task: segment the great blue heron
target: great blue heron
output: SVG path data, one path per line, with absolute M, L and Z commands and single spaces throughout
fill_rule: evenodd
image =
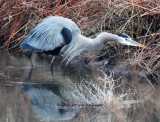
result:
M 128 35 L 124 34 L 116 34 L 105 32 L 100 33 L 97 37 L 93 39 L 91 38 L 86 37 L 82 35 L 81 34 L 80 30 L 74 22 L 70 19 L 59 16 L 50 16 L 46 18 L 37 26 L 36 26 L 26 38 L 20 44 L 22 48 L 31 50 L 44 52 L 44 53 L 53 55 L 53 57 L 50 66 L 50 70 L 52 70 L 53 66 L 53 61 L 56 55 L 57 55 L 61 52 L 63 55 L 63 60 L 67 60 L 67 63 L 71 61 L 75 56 L 79 55 L 82 51 L 99 49 L 106 42 L 113 41 L 118 42 L 125 45 L 138 46 L 143 48 L 147 47 L 137 42 L 132 40 Z M 33 67 L 33 65 L 31 60 L 31 56 L 30 54 L 30 59 L 32 67 Z

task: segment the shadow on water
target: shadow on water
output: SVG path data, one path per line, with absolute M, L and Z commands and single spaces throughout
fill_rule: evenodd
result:
M 128 79 L 123 78 L 115 80 L 113 75 L 108 76 L 99 71 L 94 71 L 83 67 L 66 65 L 60 62 L 61 60 L 57 57 L 54 63 L 53 71 L 54 79 L 52 76 L 49 69 L 50 60 L 43 57 L 36 56 L 33 58 L 33 62 L 36 68 L 31 69 L 29 60 L 25 57 L 21 57 L 16 55 L 12 55 L 6 52 L 0 52 L 0 97 L 0 121 L 19 122 L 40 122 L 38 121 L 50 122 L 58 120 L 71 122 L 74 121 L 91 121 L 95 122 L 99 121 L 104 122 L 108 121 L 121 122 L 127 121 L 132 122 L 138 121 L 143 122 L 156 122 L 160 121 L 160 95 L 159 91 L 160 89 L 159 85 L 155 86 L 151 85 L 148 81 L 144 80 L 143 82 L 136 81 L 136 77 Z

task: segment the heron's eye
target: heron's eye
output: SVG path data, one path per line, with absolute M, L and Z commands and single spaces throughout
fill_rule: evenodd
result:
M 131 40 L 129 38 L 125 38 L 126 42 L 127 41 Z

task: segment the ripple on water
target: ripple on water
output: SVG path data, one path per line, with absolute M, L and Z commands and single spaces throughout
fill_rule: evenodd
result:
M 7 68 L 12 69 L 16 68 L 13 66 L 7 66 Z
M 0 72 L 0 76 L 3 76 L 5 74 L 1 73 Z
M 31 69 L 33 67 L 29 66 L 23 66 L 19 69 Z M 35 68 L 34 66 L 33 68 Z

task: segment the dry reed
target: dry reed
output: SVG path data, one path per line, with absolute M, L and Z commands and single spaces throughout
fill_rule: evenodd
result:
M 152 114 L 156 114 L 155 115 L 159 120 L 159 104 L 157 104 L 159 99 L 159 97 L 157 97 L 157 93 L 158 93 L 154 87 L 148 82 L 148 83 L 139 84 L 135 84 L 135 82 L 125 82 L 125 80 L 121 81 L 123 79 L 114 79 L 114 75 L 112 72 L 110 75 L 106 75 L 103 71 L 104 77 L 100 77 L 95 81 L 90 80 L 90 81 L 83 80 L 80 84 L 76 84 L 69 80 L 66 83 L 66 89 L 69 89 L 69 93 L 65 91 L 64 95 L 68 99 L 69 99 L 71 104 L 83 105 L 85 106 L 79 106 L 77 107 L 81 108 L 78 114 L 75 118 L 74 121 L 99 121 L 104 122 L 108 121 L 123 122 L 140 120 L 141 121 L 152 121 Z M 138 111 L 142 111 L 144 113 L 140 116 L 139 117 L 140 112 Z M 92 106 L 87 106 L 89 105 L 94 105 Z M 151 118 L 146 118 L 146 117 L 150 117 Z M 98 106 L 93 106 L 96 105 Z M 146 106 L 148 107 L 143 107 Z
M 106 44 L 102 53 L 106 53 L 103 57 L 107 58 L 111 57 L 111 60 L 117 57 L 121 57 L 123 59 L 132 59 L 129 66 L 137 70 L 143 69 L 148 71 L 150 75 L 154 73 L 159 76 L 160 62 L 160 25 L 160 1 L 158 0 L 102 0 L 54 0 L 56 1 L 48 0 L 32 0 L 30 1 L 26 0 L 20 1 L 22 0 L 0 0 L 0 21 L 1 19 L 0 28 L 0 38 L 1 48 L 6 49 L 20 49 L 19 46 L 20 42 L 25 38 L 38 22 L 43 18 L 50 15 L 58 15 L 62 16 L 67 17 L 75 21 L 82 31 L 82 33 L 88 36 L 94 37 L 98 33 L 102 31 L 106 31 L 118 33 L 125 33 L 129 35 L 137 41 L 148 46 L 148 49 L 143 50 L 135 47 L 120 46 L 119 44 Z

